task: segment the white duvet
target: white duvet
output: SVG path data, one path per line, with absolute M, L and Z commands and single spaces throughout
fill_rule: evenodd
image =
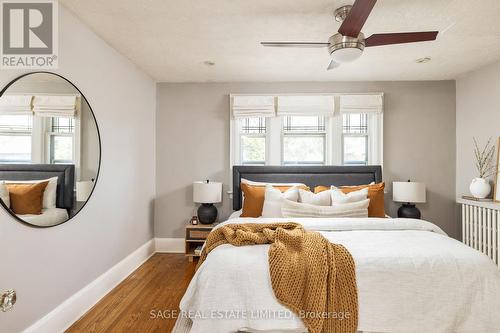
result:
M 332 242 L 344 245 L 351 253 L 355 259 L 359 302 L 359 330 L 377 332 L 500 332 L 500 272 L 490 259 L 480 253 L 449 237 L 435 225 L 425 221 L 408 219 L 302 219 L 286 219 L 301 223 L 306 229 L 319 231 Z M 238 247 L 224 245 L 215 249 L 195 274 L 180 304 L 180 309 L 193 320 L 191 333 L 218 333 L 233 332 L 239 328 L 248 327 L 259 330 L 282 329 L 304 329 L 302 321 L 275 300 L 271 286 L 267 259 L 269 245 Z M 263 223 L 278 222 L 285 219 L 265 219 L 237 218 L 223 223 Z

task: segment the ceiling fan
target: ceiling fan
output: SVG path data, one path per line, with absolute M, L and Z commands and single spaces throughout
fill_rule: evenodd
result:
M 268 47 L 291 47 L 316 48 L 327 47 L 332 59 L 327 69 L 327 71 L 338 67 L 343 63 L 354 61 L 361 56 L 365 47 L 381 46 L 386 45 L 430 41 L 435 40 L 439 31 L 415 32 L 393 33 L 374 34 L 366 39 L 361 30 L 376 3 L 377 0 L 356 0 L 353 5 L 344 6 L 336 9 L 334 13 L 336 21 L 341 22 L 341 26 L 337 33 L 329 38 L 328 42 L 324 43 L 318 42 L 261 42 L 262 45 Z

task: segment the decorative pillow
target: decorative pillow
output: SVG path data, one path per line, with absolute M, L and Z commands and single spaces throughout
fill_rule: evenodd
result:
M 299 203 L 288 200 L 283 200 L 282 207 L 282 213 L 285 218 L 317 218 L 340 217 L 351 217 L 355 218 L 368 217 L 368 208 L 370 200 L 366 198 L 366 200 L 357 202 L 341 204 L 335 204 L 331 206 L 319 206 L 302 203 Z
M 44 182 L 49 182 L 44 192 L 43 197 L 43 208 L 45 209 L 52 208 L 56 208 L 57 190 L 57 185 L 58 177 L 53 177 L 48 179 L 42 180 L 15 181 L 5 181 L 6 184 L 34 184 Z
M 370 204 L 368 208 L 368 213 L 369 217 L 377 217 L 384 218 L 386 217 L 384 204 L 384 195 L 385 183 L 384 182 L 376 184 L 359 186 L 342 187 L 342 191 L 345 193 L 350 193 L 364 188 L 368 188 L 368 197 L 370 200 Z
M 6 185 L 8 189 L 10 197 L 10 207 L 15 214 L 22 215 L 28 214 L 35 215 L 39 215 L 42 213 L 43 203 L 43 197 L 44 191 L 49 182 L 43 182 L 30 184 L 28 183 L 9 183 Z
M 329 190 L 321 192 L 316 194 L 309 191 L 306 191 L 302 189 L 299 189 L 299 200 L 302 204 L 303 203 L 320 206 L 330 206 L 332 201 L 331 200 L 331 191 Z
M 369 217 L 379 217 L 384 218 L 386 217 L 384 203 L 384 195 L 385 183 L 381 181 L 381 183 L 365 185 L 353 186 L 342 186 L 341 189 L 343 193 L 350 193 L 364 188 L 368 188 L 368 197 L 370 200 L 370 204 L 368 209 Z M 317 193 L 330 189 L 324 186 L 317 186 L 315 189 L 315 193 Z
M 332 185 L 330 186 L 316 186 L 314 189 L 314 193 L 318 193 L 332 189 L 338 188 L 336 186 Z M 347 188 L 356 187 L 360 187 L 357 185 L 355 186 L 341 186 L 341 188 Z M 370 184 L 363 185 L 361 186 L 366 186 L 375 185 L 375 182 L 371 182 Z
M 267 185 L 265 191 L 265 198 L 262 211 L 262 217 L 274 217 L 278 218 L 283 217 L 282 212 L 282 204 L 283 200 L 288 200 L 292 201 L 297 202 L 299 198 L 299 187 L 295 186 L 283 192 L 278 189 L 274 188 L 270 185 Z M 300 191 L 304 191 L 301 188 Z
M 7 207 L 10 208 L 10 203 L 9 192 L 6 186 L 4 181 L 0 181 L 0 198 Z
M 314 189 L 314 193 L 316 194 L 326 191 L 330 190 L 333 186 L 333 185 L 329 186 L 316 186 Z
M 263 182 L 259 182 L 253 181 L 243 178 L 241 178 L 241 183 L 244 183 L 248 185 L 257 186 L 264 186 L 270 185 L 276 187 L 288 187 L 299 186 L 306 187 L 308 186 L 302 183 L 277 183 Z
M 244 197 L 243 206 L 243 211 L 240 217 L 259 217 L 262 215 L 262 211 L 264 203 L 266 186 L 257 185 L 250 185 L 242 182 L 240 186 Z M 274 188 L 284 192 L 294 186 L 273 186 Z M 307 190 L 309 188 L 304 185 Z
M 364 200 L 366 200 L 368 196 L 368 188 L 364 188 L 360 190 L 351 192 L 346 194 L 342 190 L 332 186 L 332 189 L 330 190 L 332 203 L 338 203 L 340 204 L 345 203 L 356 202 Z M 319 195 L 322 193 L 326 193 L 329 191 L 324 191 L 317 194 L 315 195 Z
M 228 220 L 236 218 L 239 218 L 242 212 L 241 208 L 240 210 L 236 211 L 235 211 L 232 213 L 230 215 L 227 219 Z

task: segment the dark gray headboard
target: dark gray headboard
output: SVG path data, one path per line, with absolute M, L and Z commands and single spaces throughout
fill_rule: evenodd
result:
M 382 170 L 381 166 L 233 166 L 233 209 L 237 210 L 241 209 L 242 203 L 242 198 L 240 184 L 242 178 L 254 181 L 262 182 L 285 183 L 304 183 L 312 189 L 316 186 L 324 185 L 327 186 L 332 185 L 339 186 L 368 184 L 372 182 L 382 182 Z
M 66 164 L 0 164 L 0 180 L 11 180 L 15 181 L 32 180 L 41 180 L 53 177 L 58 177 L 56 207 L 61 208 L 69 209 L 73 208 L 75 183 L 75 166 Z

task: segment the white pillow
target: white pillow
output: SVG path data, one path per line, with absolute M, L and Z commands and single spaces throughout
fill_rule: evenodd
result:
M 289 187 L 296 186 L 306 186 L 305 184 L 301 183 L 276 183 L 258 182 L 249 180 L 242 178 L 241 179 L 241 183 L 244 183 L 249 185 L 258 186 L 265 186 L 269 185 L 274 186 L 285 186 Z
M 282 215 L 286 218 L 331 218 L 350 217 L 355 218 L 368 217 L 368 213 L 369 199 L 357 202 L 341 204 L 335 204 L 331 206 L 319 206 L 295 202 L 288 200 L 283 200 L 282 207 Z
M 265 196 L 263 208 L 262 213 L 262 217 L 267 217 L 278 218 L 283 217 L 282 212 L 282 202 L 285 200 L 294 201 L 294 202 L 298 201 L 299 197 L 299 191 L 298 187 L 293 187 L 283 192 L 278 189 L 273 188 L 271 185 L 267 185 L 265 191 Z
M 7 207 L 10 208 L 10 197 L 9 192 L 6 186 L 4 181 L 0 181 L 0 198 Z
M 331 190 L 324 191 L 316 194 L 310 191 L 302 190 L 304 189 L 299 189 L 299 200 L 302 204 L 303 203 L 320 206 L 330 206 L 331 204 Z
M 332 186 L 331 192 L 331 196 L 332 204 L 339 203 L 349 203 L 356 202 L 364 200 L 366 200 L 368 196 L 368 188 L 364 188 L 357 191 L 355 191 L 348 193 L 343 193 L 341 189 L 336 188 Z
M 44 191 L 43 198 L 43 208 L 46 209 L 52 208 L 56 208 L 57 190 L 57 185 L 58 177 L 53 177 L 48 179 L 42 180 L 17 181 L 5 181 L 6 184 L 12 183 L 23 184 L 30 184 L 39 183 L 47 181 L 49 182 L 46 187 Z
M 235 218 L 239 218 L 242 213 L 242 209 L 241 209 L 237 211 L 235 211 L 232 213 L 230 215 L 227 220 L 233 219 Z

